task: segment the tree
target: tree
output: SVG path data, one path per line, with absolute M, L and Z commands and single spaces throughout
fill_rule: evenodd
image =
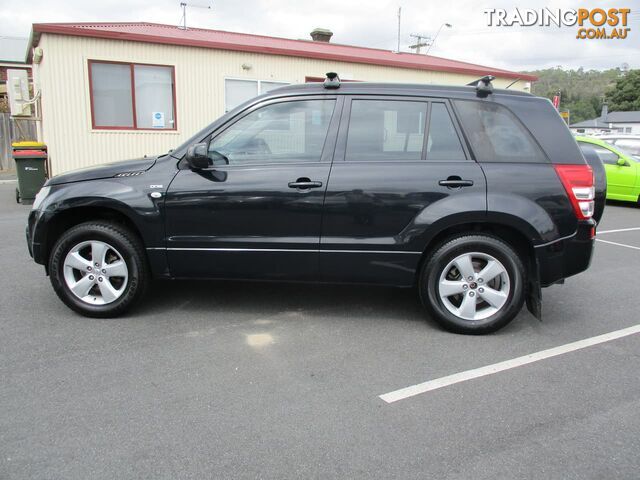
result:
M 605 94 L 624 73 L 618 68 L 610 69 L 605 71 L 587 70 L 581 67 L 576 70 L 565 70 L 561 68 L 553 68 L 531 72 L 540 78 L 534 83 L 532 93 L 551 99 L 559 90 L 561 94 L 560 111 L 570 110 L 571 123 L 576 123 L 581 121 L 595 118 L 600 116 Z
M 615 86 L 606 93 L 610 111 L 640 111 L 640 69 L 630 70 L 616 81 Z

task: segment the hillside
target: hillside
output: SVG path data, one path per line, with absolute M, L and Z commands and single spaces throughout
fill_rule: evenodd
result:
M 534 83 L 532 93 L 552 99 L 559 89 L 562 93 L 560 110 L 569 110 L 571 115 L 571 124 L 599 116 L 601 111 L 602 103 L 607 91 L 614 87 L 616 80 L 625 73 L 619 68 L 602 71 L 590 70 L 586 71 L 581 68 L 577 70 L 565 70 L 557 68 L 526 72 L 539 76 L 539 81 Z

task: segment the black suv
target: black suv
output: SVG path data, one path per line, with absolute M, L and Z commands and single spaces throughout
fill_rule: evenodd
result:
M 507 324 L 521 309 L 524 301 L 535 316 L 541 316 L 541 289 L 585 270 L 590 262 L 595 234 L 593 173 L 569 131 L 549 101 L 524 93 L 493 89 L 488 77 L 466 87 L 361 83 L 343 83 L 332 73 L 325 82 L 279 88 L 239 106 L 166 155 L 105 165 L 52 177 L 39 193 L 28 221 L 27 238 L 30 252 L 36 262 L 44 265 L 56 293 L 71 309 L 90 317 L 111 317 L 122 313 L 140 298 L 151 279 L 209 278 L 354 283 L 415 287 L 429 315 L 448 330 L 465 333 L 489 333 Z

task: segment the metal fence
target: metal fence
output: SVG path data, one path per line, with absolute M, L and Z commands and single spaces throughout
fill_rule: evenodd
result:
M 15 165 L 12 156 L 12 152 L 11 143 L 13 142 L 30 140 L 33 141 L 37 139 L 36 126 L 36 122 L 33 120 L 12 119 L 9 113 L 0 113 L 0 170 L 15 170 Z

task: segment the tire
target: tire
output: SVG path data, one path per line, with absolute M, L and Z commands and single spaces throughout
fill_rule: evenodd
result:
M 68 230 L 58 239 L 53 248 L 49 260 L 50 281 L 57 295 L 71 309 L 87 317 L 104 318 L 116 317 L 124 313 L 142 297 L 149 282 L 148 268 L 142 243 L 136 235 L 121 225 L 109 222 L 96 221 L 80 224 Z M 97 269 L 93 256 L 98 260 L 99 265 Z
M 420 273 L 418 287 L 421 300 L 426 310 L 435 321 L 444 328 L 455 333 L 480 335 L 495 332 L 509 323 L 520 311 L 524 303 L 526 279 L 523 263 L 517 252 L 505 242 L 493 236 L 480 234 L 463 236 L 447 240 L 436 249 L 424 263 Z M 479 274 L 484 271 L 491 278 L 485 279 Z M 462 270 L 469 274 L 463 279 Z M 485 269 L 491 261 L 491 268 Z

